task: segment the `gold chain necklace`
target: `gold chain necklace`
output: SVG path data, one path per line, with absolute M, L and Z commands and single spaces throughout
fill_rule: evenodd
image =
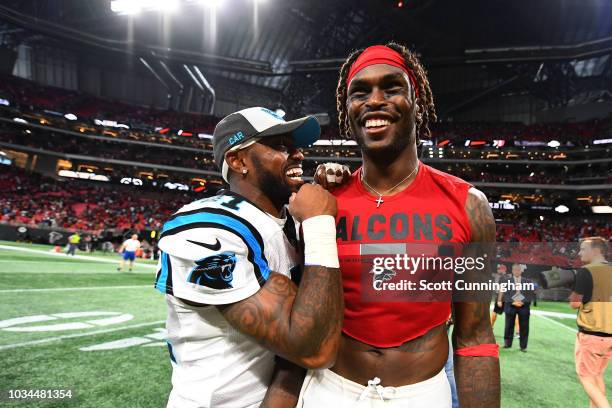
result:
M 418 170 L 419 166 L 418 161 L 416 166 L 411 173 L 400 181 L 395 185 L 383 193 L 379 193 L 376 189 L 369 185 L 365 179 L 365 171 L 362 167 L 361 178 L 361 182 L 380 197 L 376 200 L 377 206 L 375 207 L 379 208 L 384 201 L 382 198 L 383 195 L 386 195 L 392 191 L 396 188 L 402 183 L 406 180 L 410 178 Z

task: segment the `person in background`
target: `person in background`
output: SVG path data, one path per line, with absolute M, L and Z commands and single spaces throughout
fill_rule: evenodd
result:
M 609 360 L 612 356 L 612 304 L 609 299 L 612 294 L 612 267 L 606 259 L 608 241 L 601 237 L 591 237 L 581 240 L 579 255 L 584 266 L 576 272 L 575 285 L 570 297 L 570 307 L 578 309 L 577 322 L 579 329 L 576 337 L 575 350 L 576 371 L 579 379 L 590 400 L 590 408 L 609 408 L 610 405 L 606 397 L 606 388 L 604 380 L 604 374 Z
M 528 342 L 529 328 L 530 308 L 531 302 L 534 296 L 533 290 L 529 290 L 530 285 L 535 285 L 531 280 L 522 276 L 524 268 L 523 264 L 514 263 L 512 266 L 512 276 L 505 281 L 509 286 L 515 285 L 516 289 L 510 289 L 505 292 L 500 292 L 498 296 L 497 307 L 504 307 L 505 320 L 504 343 L 504 348 L 511 348 L 513 339 L 513 335 L 517 314 L 519 319 L 520 333 L 520 351 L 526 352 Z
M 100 238 L 98 234 L 97 233 L 93 233 L 95 234 L 92 234 L 91 247 L 91 253 L 93 253 L 97 248 L 99 244 Z
M 129 261 L 129 271 L 132 271 L 134 261 L 136 256 L 136 252 L 140 249 L 141 245 L 137 234 L 133 234 L 130 239 L 124 241 L 120 248 L 119 248 L 118 252 L 122 254 L 122 258 L 120 261 L 119 267 L 116 270 L 121 271 L 123 267 L 126 260 Z
M 506 264 L 498 264 L 497 267 L 496 272 L 493 276 L 493 282 L 498 283 L 501 281 L 505 280 L 507 269 Z M 498 315 L 503 314 L 503 303 L 500 307 L 495 301 L 493 312 L 491 314 L 491 326 L 494 327 Z M 496 299 L 499 294 L 498 292 L 495 296 Z
M 91 253 L 92 251 L 92 238 L 90 234 L 84 236 L 85 251 L 88 253 Z
M 78 232 L 74 232 L 73 234 L 68 237 L 68 249 L 66 253 L 67 255 L 71 255 L 74 256 L 77 248 L 80 242 L 81 238 Z

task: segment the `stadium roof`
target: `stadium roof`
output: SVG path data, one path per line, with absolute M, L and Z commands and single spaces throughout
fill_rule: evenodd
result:
M 43 39 L 62 39 L 65 46 L 71 42 L 85 50 L 95 47 L 135 54 L 139 56 L 194 63 L 204 68 L 207 75 L 218 75 L 280 91 L 286 95 L 297 94 L 306 86 L 325 91 L 325 99 L 329 97 L 339 64 L 349 51 L 372 43 L 393 40 L 409 44 L 421 54 L 429 68 L 463 65 L 540 63 L 577 60 L 605 56 L 612 50 L 612 3 L 605 0 L 522 0 L 506 1 L 474 0 L 467 2 L 447 0 L 404 0 L 401 8 L 397 1 L 339 0 L 333 1 L 291 0 L 226 0 L 216 11 L 202 6 L 207 0 L 180 0 L 180 9 L 174 13 L 147 12 L 131 17 L 112 13 L 109 0 L 51 0 L 43 2 L 6 0 L 0 8 L 0 21 L 6 21 L 4 32 L 19 37 Z M 610 73 L 611 57 L 575 67 L 578 76 L 589 76 L 588 66 L 598 75 Z M 514 77 L 517 71 L 498 73 L 502 82 Z M 316 103 L 316 90 L 314 95 L 300 104 Z M 542 79 L 547 72 L 540 72 Z

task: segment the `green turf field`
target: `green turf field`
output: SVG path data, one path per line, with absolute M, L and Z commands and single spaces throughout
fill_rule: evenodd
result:
M 165 304 L 163 296 L 152 288 L 156 270 L 153 261 L 138 261 L 133 273 L 117 272 L 118 254 L 91 254 L 77 253 L 77 257 L 69 257 L 64 254 L 52 254 L 50 246 L 18 244 L 0 241 L 0 362 L 0 406 L 41 407 L 163 407 L 170 389 L 171 368 L 163 335 Z M 575 319 L 532 314 L 528 353 L 519 352 L 517 339 L 512 350 L 501 350 L 502 384 L 502 408 L 558 407 L 586 407 L 589 403 L 576 378 L 573 359 Z M 7 399 L 9 389 L 72 389 L 72 399 L 24 401 Z M 574 314 L 565 304 L 540 303 L 534 310 Z M 494 327 L 497 340 L 501 345 L 504 320 L 502 315 Z M 36 315 L 29 321 L 8 320 Z M 612 375 L 608 374 L 607 383 L 612 385 Z

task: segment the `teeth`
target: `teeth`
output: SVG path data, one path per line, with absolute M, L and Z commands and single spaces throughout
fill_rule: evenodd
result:
M 390 121 L 385 119 L 368 119 L 365 124 L 365 128 L 378 127 L 390 125 Z
M 300 168 L 291 168 L 293 169 L 289 169 L 286 173 L 287 176 L 293 179 L 301 179 L 301 177 L 303 174 L 303 170 Z

